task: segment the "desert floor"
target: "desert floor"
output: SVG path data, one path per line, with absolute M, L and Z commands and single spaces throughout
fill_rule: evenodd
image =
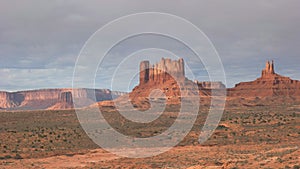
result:
M 138 159 L 119 157 L 103 150 L 89 139 L 81 127 L 73 110 L 55 111 L 16 111 L 12 112 L 4 111 L 0 112 L 0 168 L 191 168 L 296 168 L 300 168 L 300 106 L 297 104 L 280 104 L 258 105 L 249 104 L 239 105 L 233 103 L 228 105 L 224 112 L 221 122 L 210 139 L 202 144 L 198 144 L 197 140 L 206 117 L 207 108 L 200 109 L 198 118 L 192 130 L 177 146 L 162 154 L 152 157 Z M 170 126 L 176 118 L 176 106 L 169 106 L 161 117 L 153 123 L 146 127 L 124 121 L 114 111 L 109 108 L 104 109 L 104 116 L 117 131 L 136 137 L 148 137 L 156 134 L 162 132 Z

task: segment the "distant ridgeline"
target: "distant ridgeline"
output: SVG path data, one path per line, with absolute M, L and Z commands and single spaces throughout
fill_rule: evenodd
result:
M 0 109 L 32 110 L 43 109 L 66 109 L 73 108 L 73 98 L 76 98 L 78 101 L 76 107 L 86 106 L 86 105 L 105 100 L 110 100 L 124 94 L 124 92 L 114 92 L 107 89 L 74 89 L 68 88 L 70 89 L 48 89 L 34 90 L 14 92 L 10 92 L 0 91 Z

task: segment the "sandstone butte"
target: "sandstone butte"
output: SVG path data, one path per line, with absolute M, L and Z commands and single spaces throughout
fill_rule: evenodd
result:
M 117 98 L 114 102 L 108 101 L 98 103 L 100 107 L 103 106 L 109 106 L 113 107 L 115 103 L 120 106 L 129 107 L 131 104 L 135 107 L 142 110 L 144 109 L 148 109 L 150 105 L 149 101 L 164 101 L 168 104 L 180 104 L 182 97 L 191 97 L 199 95 L 203 97 L 209 97 L 211 94 L 211 89 L 223 89 L 225 92 L 225 85 L 220 82 L 205 82 L 191 81 L 185 77 L 185 71 L 184 60 L 181 58 L 177 60 L 174 60 L 162 58 L 158 63 L 152 64 L 148 61 L 143 61 L 140 63 L 139 80 L 139 84 L 127 95 Z
M 300 81 L 296 80 L 293 80 L 288 77 L 282 76 L 276 73 L 275 72 L 274 66 L 274 62 L 267 61 L 266 66 L 264 70 L 262 70 L 261 77 L 253 81 L 247 82 L 243 82 L 236 84 L 234 88 L 228 89 L 227 95 L 230 97 L 249 98 L 254 97 L 258 98 L 275 97 L 299 97 L 300 95 Z

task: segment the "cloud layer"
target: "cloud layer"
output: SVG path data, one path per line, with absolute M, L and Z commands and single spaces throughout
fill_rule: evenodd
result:
M 277 72 L 295 79 L 300 79 L 300 61 L 298 45 L 300 40 L 300 2 L 296 0 L 274 0 L 270 1 L 264 0 L 257 0 L 246 2 L 236 0 L 220 1 L 216 0 L 206 1 L 195 0 L 186 2 L 182 0 L 151 1 L 139 0 L 123 1 L 125 0 L 111 1 L 55 1 L 43 2 L 35 0 L 21 1 L 3 0 L 0 6 L 0 73 L 1 77 L 0 90 L 19 90 L 37 88 L 71 87 L 73 70 L 78 55 L 83 45 L 91 35 L 105 24 L 119 17 L 134 13 L 152 11 L 170 13 L 185 18 L 197 26 L 208 36 L 215 46 L 224 64 L 228 87 L 240 82 L 252 80 L 259 76 L 266 60 L 275 59 Z M 106 78 L 98 79 L 99 88 L 111 88 Z M 201 70 L 197 76 L 201 78 Z M 125 57 L 121 53 L 119 57 Z

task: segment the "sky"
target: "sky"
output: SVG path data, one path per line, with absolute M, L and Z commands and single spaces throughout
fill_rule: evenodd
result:
M 153 0 L 149 1 L 143 0 L 119 0 L 109 1 L 103 0 L 99 1 L 55 0 L 51 1 L 29 0 L 24 1 L 8 0 L 0 0 L 0 90 L 11 91 L 45 88 L 65 88 L 72 87 L 73 75 L 77 58 L 89 38 L 98 30 L 108 23 L 116 19 L 127 15 L 144 12 L 157 12 L 166 13 L 178 16 L 187 20 L 199 28 L 209 39 L 218 53 L 224 68 L 226 76 L 226 85 L 231 88 L 237 83 L 244 81 L 250 81 L 259 77 L 267 60 L 274 60 L 276 73 L 300 80 L 300 52 L 299 48 L 300 34 L 300 0 L 255 0 L 251 1 L 229 0 L 225 1 L 213 0 L 191 0 L 187 1 L 181 0 Z M 156 44 L 165 45 L 164 38 L 144 37 L 134 43 L 127 43 L 119 45 L 119 50 L 108 55 L 105 63 L 98 69 L 95 82 L 96 88 L 111 88 L 111 77 L 105 76 L 105 72 L 118 72 L 113 64 L 117 59 L 121 61 L 129 55 L 138 45 L 140 50 L 143 46 L 143 41 L 152 42 L 150 46 Z M 130 81 L 120 74 L 114 85 L 114 90 L 129 90 L 137 84 L 137 75 Z M 194 70 L 194 78 L 200 81 L 206 79 L 205 67 L 200 63 L 198 68 L 192 65 L 193 61 L 187 59 L 186 64 Z M 128 70 L 138 70 L 138 66 L 134 59 L 122 69 L 121 74 L 133 74 Z M 150 60 L 157 61 L 165 54 L 170 57 L 167 52 L 157 51 L 151 51 L 154 57 Z M 181 50 L 180 46 L 172 42 L 174 50 Z M 80 87 L 91 87 L 82 80 Z M 147 54 L 139 53 L 144 55 L 143 59 L 147 59 Z M 109 39 L 104 39 L 100 41 L 104 43 Z M 122 26 L 114 31 L 122 30 Z

